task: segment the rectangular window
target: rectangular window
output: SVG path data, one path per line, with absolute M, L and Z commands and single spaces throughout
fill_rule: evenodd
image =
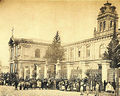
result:
M 90 46 L 87 45 L 86 48 L 86 57 L 90 57 Z
M 17 64 L 15 64 L 14 72 L 16 73 L 17 71 Z
M 100 29 L 100 33 L 101 32 L 102 26 L 102 22 L 100 22 L 100 27 L 99 25 Z
M 99 71 L 100 70 L 102 69 L 102 65 L 100 63 L 98 66 Z
M 40 49 L 36 49 L 35 52 L 35 58 L 40 58 Z
M 105 30 L 106 26 L 106 21 L 104 21 L 103 24 L 103 32 Z
M 78 57 L 82 56 L 81 55 L 81 51 L 79 49 L 78 51 Z

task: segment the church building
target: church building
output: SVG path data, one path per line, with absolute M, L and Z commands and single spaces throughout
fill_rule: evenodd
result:
M 54 70 L 56 73 L 56 78 L 68 79 L 77 78 L 79 79 L 87 77 L 86 76 L 87 72 L 90 72 L 90 74 L 95 75 L 98 73 L 101 73 L 102 75 L 102 71 L 104 68 L 104 72 L 110 70 L 107 70 L 108 66 L 106 64 L 104 67 L 103 63 L 110 63 L 108 62 L 104 62 L 102 58 L 103 56 L 103 54 L 107 48 L 107 46 L 109 43 L 112 37 L 114 30 L 114 21 L 116 24 L 116 32 L 118 36 L 119 39 L 120 35 L 120 31 L 118 28 L 118 15 L 116 11 L 116 7 L 111 4 L 112 3 L 107 2 L 100 8 L 98 16 L 96 19 L 97 19 L 97 28 L 94 29 L 94 34 L 93 38 L 85 39 L 87 40 L 80 41 L 73 43 L 65 45 L 61 45 L 64 47 L 65 51 L 65 60 L 63 61 L 57 62 L 57 64 L 49 64 L 44 57 L 47 49 L 50 45 L 49 43 L 36 41 L 28 39 L 18 38 L 11 37 L 9 42 L 10 52 L 10 72 L 13 73 L 18 73 L 19 77 L 22 78 L 33 78 L 33 77 L 42 79 L 45 78 L 50 78 L 54 76 Z M 109 76 L 109 74 L 105 73 L 106 75 L 102 76 L 108 78 Z

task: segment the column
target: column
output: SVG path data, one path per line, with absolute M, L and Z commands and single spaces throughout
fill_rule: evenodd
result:
M 44 79 L 47 78 L 47 60 L 46 63 L 44 65 Z
M 82 48 L 83 50 L 82 49 L 83 53 L 83 60 L 87 59 L 86 58 L 86 48 L 85 43 Z
M 102 81 L 103 83 L 105 79 L 106 82 L 107 80 L 108 69 L 110 68 L 110 60 L 103 60 L 102 63 Z
M 15 71 L 15 63 L 13 63 L 12 70 L 13 74 Z
M 84 61 L 83 63 L 82 61 L 82 65 L 81 63 L 82 67 L 81 65 L 82 69 L 82 79 L 86 77 L 86 73 L 85 75 L 87 68 Z
M 24 79 L 26 79 L 26 68 L 24 66 Z
M 23 73 L 22 75 L 23 69 L 21 68 L 20 67 L 19 71 L 18 75 L 19 73 L 19 78 L 22 78 L 23 76 L 22 77 Z
M 10 63 L 10 72 L 13 73 L 13 63 Z
M 60 77 L 60 72 L 59 74 L 60 68 L 60 64 L 58 59 L 56 66 L 56 77 L 55 75 L 56 79 L 59 79 Z
M 25 80 L 27 76 L 27 80 L 29 77 L 29 72 L 28 74 L 29 68 L 30 67 L 24 67 L 24 78 Z
M 34 77 L 33 76 L 33 66 L 30 66 L 30 78 Z
M 20 78 L 24 77 L 23 76 L 23 74 L 22 71 L 23 73 L 22 63 L 19 63 L 18 68 L 19 79 Z
M 9 63 L 10 68 L 9 66 L 9 71 L 11 74 L 11 63 Z
M 39 73 L 40 75 L 39 70 L 40 68 L 37 64 L 37 68 L 36 72 L 37 74 L 36 79 L 40 78 L 39 77 Z
M 69 81 L 71 74 L 71 67 L 70 63 L 67 63 L 67 78 Z

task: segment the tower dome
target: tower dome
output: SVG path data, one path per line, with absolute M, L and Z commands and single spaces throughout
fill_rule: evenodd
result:
M 114 22 L 116 22 L 116 28 L 118 28 L 118 15 L 116 11 L 116 7 L 111 4 L 112 3 L 106 2 L 100 9 L 97 20 L 97 31 L 95 33 L 95 37 L 102 36 L 111 35 L 113 32 L 114 26 Z
M 100 15 L 105 14 L 106 13 L 117 14 L 116 9 L 116 7 L 114 6 L 112 6 L 112 4 L 108 2 L 106 3 L 105 3 L 103 7 L 100 8 L 99 16 Z

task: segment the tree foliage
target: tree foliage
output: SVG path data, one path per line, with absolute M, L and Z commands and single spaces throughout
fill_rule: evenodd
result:
M 55 37 L 54 38 L 53 42 L 52 43 L 48 48 L 46 52 L 45 58 L 46 58 L 48 62 L 56 63 L 58 59 L 59 60 L 61 61 L 64 60 L 64 50 L 62 46 L 61 47 L 61 42 L 60 37 L 58 32 L 57 32 Z
M 108 43 L 107 51 L 105 51 L 103 59 L 107 60 L 111 60 L 110 67 L 113 68 L 117 68 L 118 66 L 119 61 L 118 56 L 118 51 L 119 41 L 117 37 L 116 30 L 116 23 L 114 20 L 114 30 L 112 38 L 109 44 Z

